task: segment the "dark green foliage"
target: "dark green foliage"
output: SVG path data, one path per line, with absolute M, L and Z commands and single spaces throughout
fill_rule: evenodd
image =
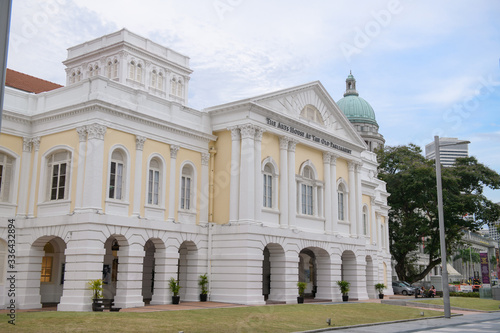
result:
M 391 208 L 389 212 L 390 248 L 392 256 L 396 262 L 395 269 L 399 280 L 413 282 L 420 280 L 441 262 L 437 205 L 436 173 L 433 160 L 426 160 L 418 146 L 411 144 L 407 146 L 387 147 L 377 152 L 379 164 L 379 178 L 387 182 L 387 191 L 391 194 L 387 202 Z M 485 223 L 496 221 L 500 216 L 500 207 L 489 200 L 483 194 L 484 185 L 493 189 L 500 189 L 500 176 L 496 172 L 481 164 L 473 157 L 456 159 L 455 167 L 442 169 L 443 199 L 447 253 L 451 253 L 460 243 L 464 231 L 469 230 L 473 231 L 478 229 Z M 429 263 L 423 270 L 415 265 L 417 259 L 416 252 L 423 243 L 424 252 L 429 255 Z M 475 220 L 467 217 L 475 216 Z
M 466 293 L 462 292 L 450 292 L 450 297 L 465 297 L 480 298 L 480 296 L 479 292 L 470 292 Z

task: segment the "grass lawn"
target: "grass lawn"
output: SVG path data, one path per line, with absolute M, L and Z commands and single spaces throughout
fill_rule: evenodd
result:
M 264 306 L 176 311 L 172 311 L 141 313 L 121 312 L 116 313 L 106 312 L 32 312 L 16 313 L 16 326 L 8 324 L 6 314 L 0 322 L 0 332 L 176 332 L 183 331 L 187 333 L 202 332 L 206 333 L 265 332 L 294 332 L 328 327 L 326 319 L 331 318 L 333 326 L 341 326 L 406 319 L 421 318 L 422 309 L 373 303 L 348 303 L 330 305 L 312 304 Z M 440 316 L 442 312 L 425 310 L 425 316 Z
M 457 307 L 470 309 L 490 311 L 499 310 L 500 301 L 496 300 L 465 297 L 450 297 L 450 303 L 452 307 Z M 437 299 L 418 301 L 419 302 L 433 304 L 443 305 L 443 298 L 435 298 Z

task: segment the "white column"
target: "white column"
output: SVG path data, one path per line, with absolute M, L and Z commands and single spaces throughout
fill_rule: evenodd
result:
M 288 169 L 287 154 L 289 139 L 285 137 L 280 137 L 280 160 L 279 164 L 280 168 L 279 200 L 280 218 L 280 227 L 288 227 Z
M 355 164 L 352 162 L 348 162 L 349 187 L 349 193 L 348 197 L 349 205 L 349 219 L 351 228 L 350 233 L 352 235 L 357 235 L 358 230 L 357 229 L 357 216 L 356 197 L 357 199 L 356 190 Z
M 28 208 L 28 218 L 34 218 L 35 200 L 35 194 L 37 191 L 36 183 L 38 168 L 38 153 L 40 145 L 40 137 L 36 137 L 31 140 L 33 146 L 32 147 L 34 150 L 33 164 L 32 169 L 30 193 Z M 45 177 L 45 175 L 40 175 L 40 177 Z M 40 197 L 37 201 L 41 201 Z
M 295 168 L 295 151 L 297 142 L 290 139 L 288 147 L 288 209 L 288 225 L 292 228 L 296 228 L 297 204 L 297 190 Z
M 76 191 L 75 204 L 75 211 L 79 211 L 83 206 L 84 183 L 86 156 L 87 130 L 85 126 L 76 128 L 79 138 L 78 158 L 77 171 Z
M 381 218 L 379 213 L 375 213 L 376 217 L 376 221 L 375 225 L 376 231 L 376 237 L 377 247 L 378 249 L 382 249 L 381 229 Z
M 363 234 L 362 217 L 362 209 L 363 205 L 362 196 L 361 175 L 361 166 L 360 164 L 356 164 L 355 168 L 356 178 L 356 204 L 357 210 L 356 208 L 357 218 L 357 226 L 358 234 Z
M 371 244 L 376 244 L 376 231 L 377 225 L 376 221 L 375 204 L 375 197 L 371 197 L 371 202 L 370 217 L 370 221 L 369 225 L 370 229 L 370 238 Z
M 255 126 L 247 124 L 240 127 L 241 139 L 241 151 L 240 174 L 239 213 L 239 220 L 250 221 L 254 221 L 255 215 L 254 216 L 255 208 L 255 169 L 254 171 L 255 163 L 254 155 L 255 151 L 254 143 L 255 133 Z
M 174 145 L 170 145 L 170 163 L 169 186 L 169 196 L 168 219 L 170 221 L 175 221 L 175 196 L 176 174 L 176 159 L 177 153 L 181 147 Z
M 166 249 L 158 249 L 157 247 L 155 254 L 155 280 L 153 296 L 150 303 L 151 305 L 166 304 L 172 304 L 172 295 L 169 289 L 169 279 L 173 276 L 176 280 L 177 277 L 179 254 L 176 250 L 170 248 Z
M 384 247 L 388 253 L 389 251 L 389 229 L 388 220 L 388 216 L 384 216 L 384 218 L 385 224 L 384 222 L 385 228 L 384 226 L 385 235 L 382 236 L 385 237 L 384 245 L 385 245 Z
M 240 160 L 240 130 L 237 128 L 230 128 L 231 132 L 232 143 L 231 148 L 231 167 L 230 190 L 229 213 L 229 221 L 237 221 L 239 217 L 239 211 L 238 207 L 239 201 L 239 194 Z
M 147 138 L 142 136 L 136 136 L 136 152 L 135 163 L 134 186 L 133 212 L 132 215 L 140 218 L 141 204 L 140 200 L 141 198 L 142 186 L 143 178 L 142 174 L 143 174 L 142 170 L 143 164 L 143 152 L 144 144 Z M 147 178 L 143 180 L 147 182 Z
M 31 160 L 31 150 L 32 145 L 31 142 L 31 138 L 23 137 L 23 151 L 21 161 L 21 170 L 19 186 L 19 194 L 17 204 L 18 204 L 16 216 L 21 217 L 27 217 L 28 198 L 30 194 L 29 189 L 29 181 L 30 173 L 29 175 Z M 30 195 L 35 195 L 33 193 Z M 34 182 L 35 180 L 31 181 Z
M 57 307 L 58 311 L 91 311 L 91 304 L 92 292 L 88 287 L 88 281 L 92 279 L 102 279 L 103 262 L 105 253 L 104 245 L 100 237 L 102 234 L 98 231 L 93 231 L 83 230 L 81 231 L 73 231 L 70 236 L 65 253 L 65 270 L 63 292 L 60 302 Z
M 331 154 L 327 152 L 324 152 L 323 155 L 324 172 L 325 192 L 324 198 L 325 224 L 325 233 L 332 233 L 332 209 L 329 207 L 332 201 L 332 188 L 330 164 L 331 162 Z
M 87 142 L 87 149 L 85 165 L 85 186 L 83 194 L 83 209 L 89 211 L 102 211 L 102 192 L 103 172 L 104 136 L 106 132 L 106 126 L 95 123 L 86 127 L 88 137 Z
M 199 208 L 200 215 L 199 220 L 202 225 L 208 223 L 209 207 L 209 167 L 210 153 L 201 153 L 201 162 L 202 166 L 201 173 L 201 192 L 199 196 L 200 200 L 200 210 Z
M 338 220 L 338 197 L 337 184 L 336 165 L 337 155 L 331 154 L 330 164 L 330 173 L 331 191 L 332 194 L 331 197 L 332 222 L 331 220 L 332 225 L 331 229 L 333 232 L 337 232 Z
M 138 243 L 134 243 L 126 246 L 121 246 L 118 252 L 119 262 L 119 266 L 117 280 L 117 286 L 115 298 L 114 297 L 115 306 L 122 308 L 139 307 L 144 306 L 142 291 L 142 278 L 143 272 L 143 263 L 145 254 L 144 247 Z
M 262 128 L 256 128 L 255 135 L 255 158 L 254 156 L 255 164 L 255 199 L 255 221 L 261 222 L 261 215 L 263 203 L 263 178 L 261 169 L 262 157 L 262 136 L 264 132 Z

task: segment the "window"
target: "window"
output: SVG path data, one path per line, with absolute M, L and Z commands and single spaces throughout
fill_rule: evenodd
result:
M 193 166 L 189 165 L 185 165 L 182 169 L 181 183 L 180 208 L 184 210 L 193 210 L 193 189 L 194 171 Z
M 183 97 L 183 85 L 181 80 L 174 77 L 171 82 L 171 94 L 179 97 Z
M 131 61 L 129 65 L 129 79 L 134 80 L 135 80 L 136 70 L 136 65 L 134 61 Z
M 66 151 L 58 152 L 53 154 L 48 157 L 48 169 L 49 175 L 48 188 L 49 192 L 48 196 L 48 200 L 60 200 L 67 199 L 69 191 L 70 167 L 70 153 Z
M 13 169 L 13 158 L 5 154 L 0 153 L 0 202 L 7 202 L 10 200 L 11 182 L 12 175 Z
M 324 125 L 324 121 L 322 116 L 318 109 L 314 106 L 309 104 L 302 109 L 301 113 L 301 117 L 319 124 Z
M 42 259 L 41 277 L 40 280 L 42 282 L 51 282 L 53 266 L 53 260 L 54 248 L 52 244 L 47 242 L 44 248 L 45 255 Z
M 341 221 L 346 221 L 347 219 L 347 209 L 346 211 L 347 203 L 347 193 L 345 184 L 342 181 L 338 186 L 337 190 L 338 194 L 338 219 Z
M 137 71 L 136 76 L 136 81 L 138 82 L 142 82 L 142 65 L 140 64 L 138 64 L 136 70 Z
M 364 206 L 363 209 L 363 213 L 362 217 L 363 223 L 363 235 L 367 235 L 368 233 L 368 211 L 367 206 Z
M 171 82 L 171 94 L 174 95 L 176 94 L 177 88 L 177 82 L 175 78 L 173 78 Z
M 116 78 L 118 75 L 118 62 L 116 58 L 113 62 L 109 61 L 107 67 L 107 77 L 111 79 L 112 78 Z
M 155 70 L 153 70 L 151 74 L 151 86 L 154 88 L 156 88 L 157 84 L 157 74 Z
M 322 196 L 323 184 L 316 179 L 316 171 L 313 165 L 310 161 L 306 161 L 301 167 L 301 172 L 299 177 L 298 175 L 298 185 L 299 211 L 301 214 L 321 217 L 323 211 L 321 203 L 322 203 Z
M 161 72 L 158 75 L 157 85 L 157 89 L 159 90 L 163 90 L 163 76 Z
M 110 170 L 109 181 L 109 198 L 113 199 L 122 200 L 124 192 L 124 161 L 125 161 L 123 153 L 118 149 L 113 152 L 111 158 Z
M 160 181 L 160 162 L 155 158 L 150 161 L 148 177 L 148 204 L 159 205 Z
M 267 164 L 264 169 L 263 180 L 263 207 L 270 208 L 274 207 L 273 206 L 273 181 L 272 170 L 271 165 Z

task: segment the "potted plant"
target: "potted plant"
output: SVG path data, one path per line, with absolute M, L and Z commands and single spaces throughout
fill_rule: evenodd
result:
M 181 287 L 180 288 L 179 282 L 172 277 L 169 282 L 169 287 L 173 295 L 172 298 L 172 304 L 179 304 L 180 300 L 179 292 Z
M 376 285 L 375 283 L 375 289 L 378 291 L 379 295 L 379 299 L 383 299 L 384 297 L 384 296 L 383 292 L 386 287 L 385 284 L 381 283 L 377 283 Z
M 342 300 L 345 302 L 349 301 L 348 300 L 348 293 L 350 289 L 350 284 L 348 281 L 342 280 L 341 281 L 337 281 L 337 284 L 342 294 Z
M 297 298 L 297 299 L 298 304 L 303 304 L 304 302 L 304 296 L 305 290 L 307 286 L 307 283 L 305 282 L 298 282 L 297 284 L 299 295 Z
M 201 288 L 200 299 L 201 302 L 203 302 L 207 301 L 208 287 L 208 279 L 207 274 L 204 274 L 199 276 L 199 281 L 198 283 Z
M 100 299 L 102 298 L 103 286 L 103 280 L 101 279 L 97 279 L 95 280 L 90 280 L 88 283 L 88 288 L 92 290 L 92 299 L 93 301 L 92 306 L 92 310 L 95 311 L 103 311 L 103 309 L 101 305 L 100 304 Z

